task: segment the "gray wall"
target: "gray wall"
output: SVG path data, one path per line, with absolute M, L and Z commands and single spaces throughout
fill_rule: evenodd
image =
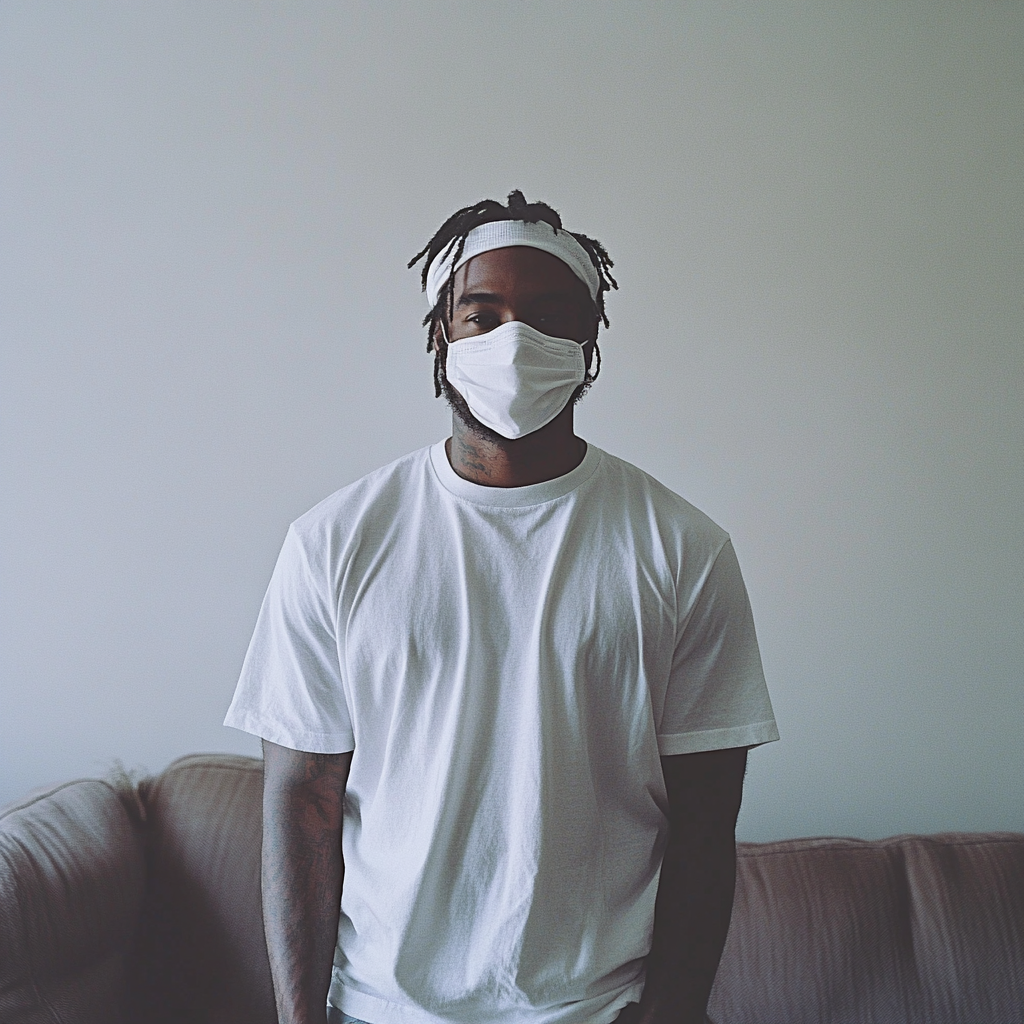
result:
M 616 260 L 621 292 L 610 297 L 604 376 L 577 414 L 581 434 L 658 476 L 730 529 L 747 576 L 783 740 L 753 755 L 741 836 L 1021 828 L 1024 767 L 1024 400 L 1024 75 L 1024 7 L 1010 3 L 439 3 L 66 3 L 7 0 L 0 8 L 0 310 L 3 431 L 1 801 L 46 782 L 103 771 L 114 757 L 151 771 L 192 750 L 257 751 L 256 741 L 219 726 L 287 523 L 323 496 L 378 465 L 445 435 L 446 409 L 433 400 L 417 279 L 403 265 L 454 207 L 517 187 L 560 208 L 568 225 L 603 239 Z

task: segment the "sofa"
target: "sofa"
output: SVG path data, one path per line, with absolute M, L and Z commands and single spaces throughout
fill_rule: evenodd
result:
M 0 1022 L 4 1024 L 243 1024 L 270 1024 L 276 1019 L 260 909 L 261 761 L 237 756 L 192 754 L 143 782 L 79 780 L 27 798 L 0 813 Z M 798 839 L 762 844 L 739 844 L 736 908 L 708 1013 L 717 1024 L 1011 1024 L 1024 1021 L 1024 833 L 903 836 L 879 841 L 833 838 Z

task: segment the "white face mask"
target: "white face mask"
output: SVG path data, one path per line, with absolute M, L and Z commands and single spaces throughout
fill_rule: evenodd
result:
M 447 345 L 446 371 L 449 382 L 458 390 L 477 419 L 504 437 L 514 439 L 533 432 L 550 422 L 562 411 L 576 387 L 585 381 L 586 369 L 581 345 L 575 341 L 548 336 L 521 322 L 515 321 L 503 324 L 486 334 L 460 340 Z

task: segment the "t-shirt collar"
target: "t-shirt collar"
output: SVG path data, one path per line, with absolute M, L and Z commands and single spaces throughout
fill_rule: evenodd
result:
M 574 490 L 590 477 L 597 468 L 603 453 L 595 446 L 588 443 L 586 452 L 580 464 L 567 473 L 553 479 L 534 484 L 517 487 L 496 487 L 477 484 L 460 477 L 450 466 L 445 447 L 447 441 L 441 441 L 430 447 L 430 460 L 434 473 L 442 487 L 456 496 L 482 506 L 502 507 L 509 508 L 536 505 L 562 497 Z

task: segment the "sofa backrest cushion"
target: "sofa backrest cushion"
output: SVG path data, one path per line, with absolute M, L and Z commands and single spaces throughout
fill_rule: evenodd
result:
M 896 837 L 887 840 L 799 839 L 763 844 L 740 844 L 735 909 L 710 1008 L 711 1017 L 721 1024 L 973 1024 L 1020 1021 L 1024 997 L 1024 836 L 1010 833 Z M 260 760 L 223 755 L 195 755 L 181 759 L 139 789 L 148 814 L 150 888 L 140 930 L 139 1020 L 148 1023 L 272 1024 L 276 1021 L 260 904 L 260 866 L 262 765 Z
M 153 1024 L 206 1024 L 277 1024 L 262 921 L 260 875 L 262 815 L 262 761 L 230 755 L 190 755 L 171 764 L 161 775 L 140 784 L 140 795 L 146 808 L 149 885 L 140 927 L 133 996 L 138 1020 Z
M 712 1019 L 730 1024 L 857 1024 L 898 1021 L 902 1024 L 975 1024 L 1024 1020 L 1024 834 L 950 834 L 930 836 L 905 836 L 876 841 L 848 839 L 801 839 L 765 844 L 740 844 L 736 898 L 729 935 L 709 1008 Z
M 16 1024 L 115 1024 L 125 1019 L 125 969 L 144 889 L 143 844 L 130 793 L 124 796 L 104 781 L 86 780 L 68 783 L 0 812 L 0 988 L 0 1022 Z

